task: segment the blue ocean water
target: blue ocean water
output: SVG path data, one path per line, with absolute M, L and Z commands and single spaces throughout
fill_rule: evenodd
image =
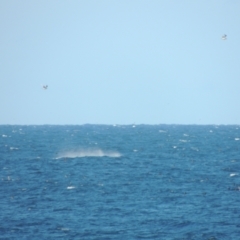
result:
M 209 240 L 218 239 L 240 239 L 240 126 L 209 125 L 205 126 L 187 125 L 101 125 L 57 126 L 46 125 L 42 126 L 33 126 L 1 125 L 0 130 L 0 207 L 0 239 L 147 239 L 205 239 Z

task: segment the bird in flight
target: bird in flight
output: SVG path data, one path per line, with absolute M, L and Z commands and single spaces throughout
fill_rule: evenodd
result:
M 225 33 L 222 37 L 222 40 L 227 40 L 227 35 Z
M 49 85 L 43 85 L 43 89 L 46 90 L 47 90 L 48 86 Z

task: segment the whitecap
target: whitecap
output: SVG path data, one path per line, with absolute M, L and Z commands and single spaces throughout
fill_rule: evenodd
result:
M 240 140 L 240 138 L 235 138 L 236 141 Z
M 14 147 L 10 147 L 10 150 L 18 150 L 19 148 Z
M 67 228 L 61 228 L 62 231 L 69 231 L 71 229 Z
M 231 173 L 230 176 L 231 177 L 238 175 L 238 173 Z
M 2 137 L 8 137 L 8 136 L 3 134 Z
M 74 189 L 76 187 L 74 186 L 68 186 L 67 189 Z
M 187 142 L 187 140 L 183 140 L 181 139 L 178 141 L 183 142 Z
M 195 151 L 199 151 L 199 149 L 195 147 L 191 147 L 191 149 Z

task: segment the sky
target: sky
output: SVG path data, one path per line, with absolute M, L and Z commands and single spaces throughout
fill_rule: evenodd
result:
M 235 0 L 117 0 L 40 0 L 26 0 L 22 1 L 10 0 L 0 0 L 0 124 L 196 124 L 240 124 L 240 0 Z M 221 40 L 222 34 L 227 34 L 227 40 Z M 42 85 L 48 85 L 48 89 L 44 90 Z

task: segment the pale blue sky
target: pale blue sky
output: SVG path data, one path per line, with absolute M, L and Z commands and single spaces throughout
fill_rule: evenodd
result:
M 0 124 L 133 124 L 240 124 L 240 0 L 235 0 L 98 0 L 70 1 L 56 0 L 26 1 L 0 0 L 0 7 L 0 84 Z M 227 41 L 221 40 L 222 34 L 227 34 Z M 45 83 L 49 86 L 48 91 L 41 88 Z

